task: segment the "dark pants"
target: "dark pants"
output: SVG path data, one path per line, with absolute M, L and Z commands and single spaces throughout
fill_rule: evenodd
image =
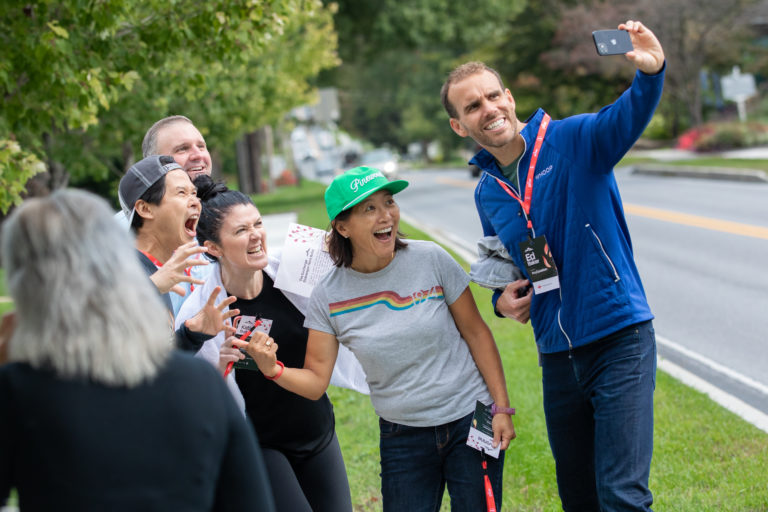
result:
M 544 407 L 550 444 L 555 461 L 559 493 L 564 511 L 649 511 L 653 498 L 648 485 L 653 443 L 653 397 L 656 367 L 656 346 L 652 321 L 625 328 L 610 336 L 568 352 L 545 354 L 541 357 L 543 381 Z
M 476 512 L 486 510 L 481 452 L 469 447 L 466 443 L 473 413 L 444 425 L 428 427 L 411 427 L 380 419 L 380 444 L 383 505 L 384 512 L 439 512 L 446 483 L 450 497 L 452 511 Z M 498 511 L 501 507 L 503 462 L 503 450 L 497 459 L 487 456 L 488 471 Z
M 350 491 L 343 459 L 336 435 L 334 434 L 332 441 L 321 451 L 308 458 L 290 458 L 280 451 L 268 448 L 262 448 L 264 458 L 276 506 L 277 512 L 352 512 Z

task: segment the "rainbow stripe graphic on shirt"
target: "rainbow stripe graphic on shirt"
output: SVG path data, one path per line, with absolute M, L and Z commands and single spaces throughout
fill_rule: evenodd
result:
M 402 311 L 429 300 L 445 300 L 442 286 L 434 286 L 427 290 L 421 290 L 414 292 L 409 295 L 404 297 L 392 291 L 383 291 L 363 296 L 329 304 L 329 308 L 330 316 L 332 317 L 364 309 L 378 305 L 383 305 L 392 310 L 397 311 Z

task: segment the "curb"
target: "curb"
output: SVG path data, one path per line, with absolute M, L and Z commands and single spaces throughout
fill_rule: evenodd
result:
M 736 181 L 758 183 L 768 183 L 768 176 L 764 171 L 752 169 L 731 168 L 723 167 L 712 167 L 658 164 L 636 164 L 628 167 L 631 174 L 662 176 L 669 176 L 693 178 Z
M 401 213 L 400 216 L 401 219 L 415 228 L 427 234 L 437 242 L 449 248 L 465 261 L 468 265 L 474 262 L 478 259 L 477 253 L 472 251 L 474 248 L 470 247 L 465 243 L 456 237 L 433 228 L 422 223 L 411 216 Z

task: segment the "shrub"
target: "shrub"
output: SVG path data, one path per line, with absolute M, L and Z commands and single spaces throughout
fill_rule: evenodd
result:
M 676 148 L 681 149 L 700 151 L 719 151 L 731 149 L 749 147 L 768 144 L 768 124 L 757 122 L 728 122 L 726 123 L 707 123 L 687 131 L 678 138 Z

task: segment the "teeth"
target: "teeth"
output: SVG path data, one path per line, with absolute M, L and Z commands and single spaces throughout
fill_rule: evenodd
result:
M 505 119 L 501 118 L 496 121 L 495 121 L 486 127 L 486 129 L 491 130 L 493 130 L 500 127 L 504 122 L 504 120 Z
M 392 229 L 390 226 L 389 228 L 385 228 L 374 232 L 376 234 L 382 234 L 389 233 L 393 230 Z

